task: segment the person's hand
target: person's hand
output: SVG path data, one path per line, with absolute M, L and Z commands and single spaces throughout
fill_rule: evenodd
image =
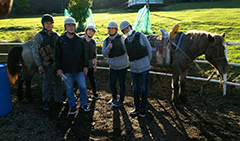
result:
M 41 64 L 39 67 L 38 65 L 38 71 L 41 73 L 45 72 L 44 68 Z
M 86 66 L 83 71 L 84 75 L 86 76 L 88 72 L 88 68 Z
M 97 71 L 97 67 L 95 67 L 94 70 L 95 73 Z
M 63 72 L 60 68 L 58 71 L 57 69 L 57 75 L 60 77 L 62 77 Z
M 110 42 L 112 41 L 109 41 L 109 46 L 111 50 L 113 46 L 114 45 Z

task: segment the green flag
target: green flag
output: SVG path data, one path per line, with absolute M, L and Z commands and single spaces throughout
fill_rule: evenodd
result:
M 146 34 L 152 34 L 151 25 L 150 20 L 151 22 L 151 16 L 150 11 L 146 6 L 146 5 L 138 11 L 138 14 L 135 22 L 133 26 L 133 29 L 137 31 L 139 31 Z

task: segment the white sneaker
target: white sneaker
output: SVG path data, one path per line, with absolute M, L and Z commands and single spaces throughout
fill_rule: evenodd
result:
M 112 104 L 113 99 L 111 99 L 107 102 L 110 104 Z

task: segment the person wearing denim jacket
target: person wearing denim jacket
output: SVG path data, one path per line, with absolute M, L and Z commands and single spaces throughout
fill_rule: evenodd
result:
M 127 71 L 128 63 L 128 59 L 124 45 L 124 37 L 117 32 L 118 30 L 118 25 L 115 21 L 111 21 L 108 25 L 108 32 L 109 36 L 108 37 L 104 39 L 102 51 L 102 53 L 104 57 L 108 57 L 108 63 L 110 68 L 109 73 L 110 81 L 110 85 L 112 93 L 112 98 L 109 103 L 112 103 L 112 105 L 117 107 L 123 105 L 123 103 L 125 95 L 126 88 L 125 83 L 125 79 Z M 119 79 L 120 93 L 120 98 L 121 99 L 117 100 L 117 79 Z
M 90 109 L 87 104 L 87 89 L 85 81 L 85 75 L 87 75 L 88 69 L 88 64 L 87 53 L 86 49 L 84 45 L 84 41 L 75 33 L 76 25 L 75 19 L 71 18 L 73 17 L 69 17 L 65 19 L 64 26 L 66 31 L 63 35 L 59 37 L 56 43 L 55 50 L 55 66 L 57 69 L 57 74 L 61 77 L 63 77 L 63 73 L 66 77 L 66 78 L 64 82 L 66 89 L 66 93 L 68 98 L 68 102 L 71 109 L 69 114 L 75 114 L 77 109 L 77 101 L 76 97 L 74 93 L 74 79 L 75 79 L 78 85 L 80 92 L 79 97 L 80 95 L 80 100 L 81 108 L 85 111 L 89 111 Z
M 130 66 L 133 83 L 134 91 L 134 102 L 135 108 L 131 113 L 131 115 L 135 115 L 139 113 L 140 117 L 145 117 L 146 111 L 147 98 L 148 94 L 147 89 L 147 85 L 149 73 L 149 71 L 151 68 L 150 61 L 152 57 L 151 47 L 149 42 L 145 36 L 145 35 L 140 32 L 133 30 L 131 24 L 127 21 L 125 20 L 120 23 L 120 28 L 121 30 L 127 37 L 124 42 L 130 62 L 129 63 Z M 139 82 L 140 79 L 141 81 L 141 88 L 142 94 L 141 103 L 140 101 Z

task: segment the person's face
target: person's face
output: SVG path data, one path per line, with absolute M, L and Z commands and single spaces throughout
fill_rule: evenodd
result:
M 89 36 L 93 36 L 95 33 L 96 32 L 92 29 L 87 29 L 87 33 L 85 33 Z
M 44 22 L 44 28 L 49 31 L 51 31 L 53 27 L 53 23 L 49 21 L 45 21 L 47 22 Z
M 116 33 L 117 31 L 117 29 L 115 28 L 108 28 L 108 34 L 112 34 L 112 35 Z
M 129 26 L 125 28 L 124 27 L 123 32 L 124 34 L 128 33 L 131 29 L 131 27 Z
M 70 33 L 71 33 L 75 32 L 76 26 L 75 24 L 66 24 L 66 31 Z

